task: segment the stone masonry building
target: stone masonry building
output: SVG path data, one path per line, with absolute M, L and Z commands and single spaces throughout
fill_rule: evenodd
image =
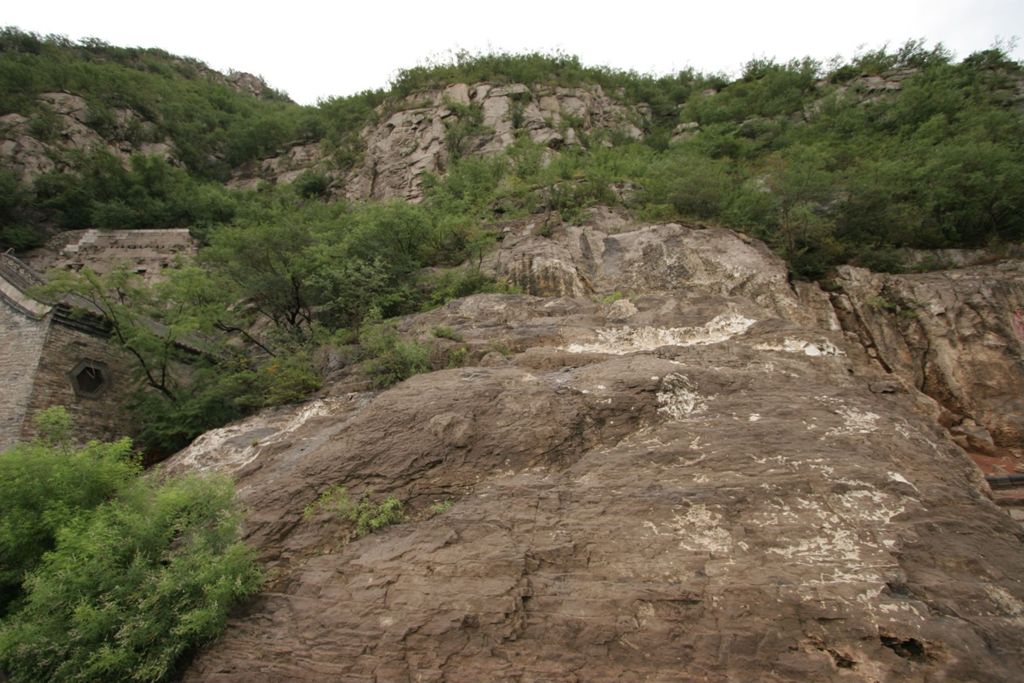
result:
M 56 304 L 43 303 L 31 295 L 32 288 L 45 282 L 38 272 L 11 254 L 0 254 L 0 450 L 32 435 L 32 416 L 49 406 L 62 405 L 69 409 L 79 440 L 116 438 L 134 432 L 125 406 L 133 387 L 132 360 L 110 340 L 110 332 L 101 318 L 88 312 L 88 307 L 68 296 Z M 88 267 L 100 273 L 110 271 L 117 262 L 125 262 L 146 280 L 158 279 L 161 270 L 172 265 L 175 254 L 194 254 L 194 245 L 185 230 L 123 231 L 100 232 L 92 230 L 61 234 L 55 247 L 38 251 L 27 258 L 35 266 L 74 269 Z
M 32 435 L 32 415 L 53 405 L 63 405 L 70 411 L 80 439 L 111 438 L 127 434 L 130 426 L 123 405 L 130 380 L 129 366 L 126 357 L 109 342 L 109 331 L 99 318 L 79 313 L 67 302 L 52 305 L 40 302 L 28 294 L 32 287 L 42 284 L 42 279 L 20 261 L 8 253 L 0 256 L 0 386 L 0 450 Z

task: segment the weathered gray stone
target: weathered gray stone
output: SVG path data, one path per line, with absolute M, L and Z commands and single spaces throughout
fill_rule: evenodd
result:
M 363 163 L 345 179 L 345 195 L 353 199 L 399 197 L 414 201 L 421 199 L 420 176 L 426 172 L 444 172 L 452 154 L 446 138 L 447 125 L 452 125 L 454 113 L 446 104 L 453 103 L 480 108 L 483 129 L 469 142 L 470 152 L 486 154 L 499 153 L 514 142 L 518 131 L 525 131 L 536 142 L 547 145 L 578 144 L 578 134 L 602 130 L 619 130 L 636 139 L 644 135 L 634 122 L 643 116 L 637 109 L 622 105 L 608 98 L 599 87 L 570 89 L 514 84 L 495 86 L 491 84 L 453 84 L 442 90 L 420 93 L 410 96 L 383 122 L 364 131 L 367 147 Z M 566 116 L 581 122 L 582 129 L 562 131 Z
M 48 172 L 70 170 L 68 151 L 86 152 L 101 148 L 126 161 L 134 153 L 158 155 L 173 164 L 178 163 L 173 154 L 173 147 L 169 141 L 147 141 L 136 146 L 121 137 L 130 126 L 138 125 L 144 130 L 154 128 L 152 122 L 147 121 L 130 109 L 116 108 L 112 111 L 116 125 L 115 139 L 109 139 L 95 130 L 90 120 L 88 105 L 84 98 L 68 92 L 48 92 L 39 94 L 38 101 L 56 115 L 55 134 L 52 139 L 40 140 L 32 134 L 29 119 L 19 114 L 13 113 L 0 117 L 0 164 L 16 173 L 23 184 L 30 184 L 40 175 Z

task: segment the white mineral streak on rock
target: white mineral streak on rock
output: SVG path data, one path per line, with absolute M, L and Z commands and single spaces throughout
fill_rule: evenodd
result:
M 829 497 L 825 500 L 801 498 L 782 501 L 754 516 L 752 523 L 769 527 L 787 528 L 812 518 L 821 533 L 816 536 L 800 538 L 767 550 L 769 554 L 778 555 L 793 563 L 820 566 L 822 582 L 856 582 L 876 580 L 879 574 L 880 565 L 896 564 L 875 539 L 879 524 L 883 525 L 903 511 L 903 507 L 891 497 L 873 490 L 862 490 Z
M 204 472 L 234 472 L 248 464 L 257 457 L 262 445 L 257 438 L 248 438 L 249 434 L 258 434 L 260 430 L 272 428 L 274 437 L 293 432 L 312 418 L 328 414 L 341 398 L 316 399 L 305 405 L 295 414 L 285 421 L 267 420 L 258 415 L 240 422 L 206 432 L 174 458 L 175 466 L 189 471 Z
M 887 476 L 890 480 L 905 484 L 911 487 L 916 491 L 918 490 L 916 486 L 908 480 L 901 474 L 894 472 L 889 472 Z
M 863 411 L 846 406 L 842 406 L 838 408 L 838 413 L 842 416 L 844 423 L 841 427 L 834 427 L 828 430 L 825 435 L 829 437 L 834 436 L 871 433 L 877 430 L 876 423 L 880 416 L 877 414 L 867 411 Z
M 662 379 L 662 391 L 655 393 L 659 405 L 658 412 L 666 415 L 673 420 L 682 420 L 696 413 L 702 412 L 706 407 L 706 400 L 697 393 L 693 383 L 686 377 L 677 373 L 673 373 Z
M 716 344 L 726 341 L 748 330 L 756 321 L 736 313 L 730 313 L 717 316 L 702 326 L 676 328 L 636 327 L 606 328 L 597 330 L 598 341 L 586 343 L 572 343 L 561 349 L 573 353 L 606 353 L 619 355 L 636 352 L 653 350 L 663 346 L 700 346 Z
M 858 434 L 865 434 L 877 431 L 877 422 L 880 416 L 875 413 L 858 409 L 845 405 L 842 400 L 827 395 L 815 396 L 817 401 L 830 407 L 832 412 L 842 417 L 843 421 L 842 425 L 828 430 L 822 438 L 845 435 Z
M 687 509 L 684 514 L 674 513 L 672 520 L 664 525 L 666 531 L 680 539 L 679 548 L 695 552 L 726 553 L 733 548 L 733 540 L 730 534 L 721 526 L 722 516 L 711 511 L 703 504 L 695 504 Z
M 790 353 L 802 353 L 805 355 L 813 357 L 826 356 L 842 356 L 846 354 L 837 347 L 829 342 L 825 341 L 820 341 L 814 342 L 787 338 L 780 343 L 764 343 L 756 345 L 754 348 L 762 351 L 780 351 Z
M 1007 591 L 1001 587 L 994 584 L 990 584 L 984 587 L 990 598 L 1004 610 L 1015 616 L 1024 615 L 1024 603 L 1022 603 Z
M 862 489 L 847 492 L 837 496 L 837 500 L 845 510 L 848 517 L 877 524 L 888 524 L 892 519 L 905 511 L 904 505 L 895 497 L 881 492 L 876 489 Z

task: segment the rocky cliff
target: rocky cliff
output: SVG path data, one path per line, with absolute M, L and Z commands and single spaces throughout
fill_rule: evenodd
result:
M 1024 367 L 1021 350 L 1024 339 L 1024 263 L 1016 259 L 1002 262 L 913 275 L 883 275 L 852 267 L 841 267 L 834 282 L 839 289 L 831 296 L 843 325 L 885 371 L 896 374 L 938 402 L 942 409 L 938 420 L 987 473 L 998 475 L 1016 472 L 1024 452 Z M 999 491 L 1000 498 L 1015 499 L 1021 496 Z
M 574 88 L 512 85 L 500 86 L 485 83 L 471 84 L 458 83 L 441 90 L 411 96 L 394 106 L 395 112 L 362 134 L 366 144 L 365 159 L 346 182 L 346 194 L 353 198 L 381 198 L 400 197 L 414 200 L 421 197 L 421 174 L 443 172 L 455 154 L 499 152 L 511 145 L 520 133 L 553 149 L 580 144 L 581 138 L 600 132 L 621 134 L 633 139 L 641 138 L 642 110 L 621 105 L 604 93 L 600 86 Z
M 645 106 L 627 106 L 605 93 L 599 84 L 572 88 L 521 84 L 457 83 L 442 89 L 430 90 L 389 101 L 376 110 L 376 121 L 363 130 L 360 137 L 364 146 L 360 162 L 348 172 L 336 170 L 320 142 L 298 142 L 279 154 L 237 170 L 229 184 L 236 187 L 255 187 L 259 182 L 290 183 L 306 170 L 322 171 L 334 181 L 335 192 L 351 200 L 404 198 L 415 202 L 422 198 L 422 176 L 426 173 L 443 174 L 456 157 L 473 154 L 494 154 L 508 148 L 520 134 L 553 150 L 589 143 L 609 142 L 615 136 L 633 140 L 643 138 L 642 126 L 650 113 Z
M 38 103 L 47 116 L 40 115 L 34 120 L 17 113 L 9 113 L 0 117 L 0 167 L 14 172 L 23 183 L 30 184 L 40 175 L 53 171 L 63 171 L 72 168 L 75 162 L 74 153 L 102 149 L 126 161 L 132 154 L 157 155 L 174 163 L 173 146 L 169 140 L 160 140 L 153 123 L 130 108 L 123 107 L 111 109 L 112 121 L 104 122 L 105 129 L 100 131 L 84 98 L 70 92 L 48 92 L 39 94 Z
M 404 320 L 402 331 L 426 339 L 441 325 L 452 329 L 437 345 L 464 347 L 467 365 L 415 377 L 382 393 L 357 391 L 343 377 L 313 403 L 272 411 L 207 434 L 166 464 L 168 472 L 223 470 L 234 477 L 247 508 L 246 533 L 272 571 L 271 585 L 187 671 L 188 681 L 1011 681 L 1024 667 L 1024 530 L 993 500 L 981 472 L 962 448 L 991 443 L 1010 463 L 1020 449 L 1021 264 L 1013 262 L 917 276 L 880 276 L 853 269 L 843 270 L 831 299 L 814 286 L 790 286 L 784 265 L 762 245 L 725 230 L 678 225 L 640 226 L 602 212 L 590 224 L 539 237 L 534 225 L 512 226 L 484 267 L 515 279 L 528 295 L 477 295 Z M 390 495 L 404 502 L 409 521 L 357 539 L 349 522 L 309 506 L 333 485 L 378 502 Z

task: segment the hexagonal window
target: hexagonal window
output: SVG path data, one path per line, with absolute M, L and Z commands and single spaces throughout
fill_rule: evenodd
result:
M 104 390 L 109 382 L 109 372 L 105 363 L 89 360 L 81 360 L 70 373 L 70 379 L 76 395 L 82 397 L 93 398 L 99 396 Z

